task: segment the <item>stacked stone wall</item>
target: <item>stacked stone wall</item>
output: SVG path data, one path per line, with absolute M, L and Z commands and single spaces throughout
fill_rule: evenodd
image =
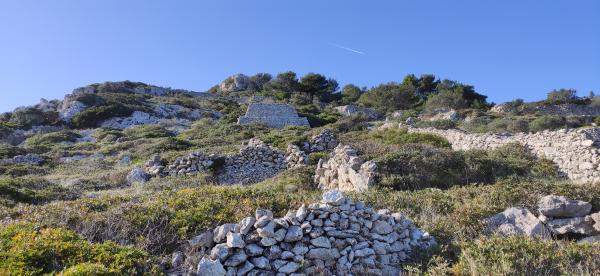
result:
M 464 131 L 452 129 L 448 130 L 442 130 L 431 128 L 416 128 L 408 127 L 409 132 L 422 132 L 438 134 L 446 138 L 452 145 L 453 149 L 458 150 L 480 149 L 485 150 L 490 150 L 508 143 L 519 143 L 525 146 L 534 154 L 540 158 L 545 158 L 550 160 L 557 164 L 562 173 L 570 179 L 577 183 L 596 183 L 600 182 L 600 153 L 598 146 L 600 139 L 600 128 L 572 129 L 566 129 L 554 131 L 544 131 L 536 133 L 496 134 L 489 133 L 477 134 L 466 133 Z
M 310 127 L 307 118 L 303 117 L 299 117 L 296 111 L 292 106 L 284 104 L 275 104 L 253 103 L 248 106 L 247 113 L 243 116 L 238 118 L 238 124 L 243 124 L 261 123 L 273 128 L 283 128 L 289 126 L 303 126 Z

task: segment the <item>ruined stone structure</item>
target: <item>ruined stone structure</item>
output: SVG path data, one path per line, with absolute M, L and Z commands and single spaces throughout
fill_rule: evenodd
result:
M 331 151 L 338 145 L 338 141 L 334 132 L 330 129 L 323 129 L 320 133 L 314 136 L 308 141 L 305 142 L 302 147 L 304 151 L 309 152 Z
M 254 138 L 249 140 L 248 144 L 241 148 L 238 155 L 225 156 L 225 165 L 218 173 L 217 179 L 220 184 L 250 184 L 259 182 L 274 176 L 287 168 L 284 153 L 273 147 L 266 144 L 258 139 Z
M 479 134 L 471 134 L 457 129 L 443 130 L 431 128 L 416 128 L 408 127 L 409 132 L 424 132 L 437 134 L 446 138 L 452 145 L 453 149 L 458 150 L 478 149 L 489 150 L 508 143 L 519 143 L 530 149 L 533 154 L 550 160 L 557 164 L 563 174 L 577 183 L 600 182 L 600 152 L 598 148 L 598 143 L 600 140 L 600 128 L 570 129 L 566 129 L 554 131 L 544 131 L 536 133 L 496 134 L 489 133 Z
M 190 273 L 200 275 L 220 276 L 227 275 L 391 275 L 398 275 L 402 270 L 402 264 L 414 248 L 428 248 L 436 244 L 435 239 L 420 229 L 410 220 L 400 213 L 394 213 L 386 209 L 376 211 L 361 202 L 354 202 L 337 190 L 324 193 L 321 202 L 302 206 L 296 210 L 291 210 L 282 218 L 274 218 L 273 213 L 265 209 L 257 209 L 254 216 L 245 217 L 238 224 L 232 223 L 222 225 L 195 237 L 188 242 L 191 248 L 186 256 L 181 252 L 174 253 L 172 263 L 183 274 Z
M 350 147 L 339 144 L 334 150 L 330 158 L 327 161 L 320 159 L 315 172 L 314 181 L 321 189 L 326 190 L 354 191 L 361 192 L 368 190 L 374 183 L 374 179 L 377 167 L 374 161 L 370 161 L 364 162 L 357 154 L 355 150 Z
M 301 150 L 298 146 L 290 144 L 287 148 L 286 155 L 286 161 L 288 168 L 294 168 L 301 167 L 305 166 L 308 162 L 308 158 L 305 152 Z
M 303 126 L 310 127 L 307 118 L 303 117 L 299 117 L 296 111 L 292 106 L 285 104 L 275 104 L 253 103 L 248 106 L 247 113 L 243 116 L 238 118 L 238 124 L 245 124 L 260 123 L 273 128 L 283 128 L 289 126 Z

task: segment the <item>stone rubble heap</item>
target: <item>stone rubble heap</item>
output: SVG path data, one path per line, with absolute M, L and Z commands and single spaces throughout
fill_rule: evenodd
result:
M 203 152 L 196 151 L 181 157 L 177 157 L 175 161 L 166 168 L 166 171 L 168 175 L 174 176 L 191 175 L 207 171 L 212 167 L 214 163 L 217 158 L 217 156 L 213 154 L 209 155 L 205 155 Z
M 290 144 L 287 148 L 285 161 L 286 161 L 288 169 L 289 168 L 294 168 L 306 166 L 308 162 L 308 158 L 305 152 L 301 150 L 298 146 Z
M 539 157 L 547 158 L 557 164 L 562 173 L 572 180 L 577 183 L 595 183 L 600 182 L 600 151 L 597 145 L 600 140 L 600 128 L 570 129 L 565 129 L 554 131 L 544 131 L 536 133 L 494 134 L 490 133 L 476 134 L 471 134 L 457 129 L 442 130 L 431 128 L 416 128 L 408 127 L 409 132 L 422 132 L 438 134 L 446 138 L 452 144 L 452 148 L 456 150 L 462 150 L 475 149 L 490 150 L 505 144 L 517 142 L 530 149 L 532 153 Z
M 350 147 L 339 144 L 327 161 L 320 159 L 315 172 L 314 181 L 321 189 L 326 190 L 354 191 L 361 192 L 368 190 L 374 184 L 377 167 L 376 163 L 373 161 L 364 162 L 358 155 L 356 151 Z
M 510 208 L 487 219 L 487 226 L 485 232 L 488 235 L 496 234 L 502 236 L 520 235 L 533 236 L 545 239 L 549 239 L 553 236 L 575 235 L 577 237 L 583 237 L 580 242 L 600 242 L 600 212 L 591 213 L 592 205 L 588 202 L 577 200 L 572 200 L 563 196 L 549 195 L 541 198 L 538 202 L 538 215 L 537 217 L 526 208 Z
M 354 105 L 351 104 L 349 105 L 338 106 L 334 108 L 336 111 L 344 116 L 361 115 L 365 115 L 368 119 L 372 120 L 376 120 L 380 119 L 384 116 L 383 115 L 372 108 L 367 108 Z
M 286 169 L 287 165 L 284 153 L 273 147 L 268 145 L 256 138 L 251 138 L 247 145 L 240 149 L 239 155 L 226 156 L 223 170 L 219 172 L 218 179 L 219 183 L 224 184 L 238 184 L 236 183 L 247 184 L 256 183 L 271 177 Z
M 402 264 L 413 250 L 418 248 L 425 249 L 437 244 L 435 239 L 417 227 L 400 213 L 392 213 L 387 209 L 376 211 L 361 202 L 354 202 L 338 191 L 324 192 L 321 202 L 302 206 L 297 210 L 291 210 L 282 218 L 274 218 L 271 210 L 257 209 L 254 217 L 246 217 L 238 224 L 225 224 L 217 227 L 211 232 L 204 233 L 190 240 L 190 247 L 205 249 L 207 253 L 193 269 L 199 276 L 240 275 L 399 275 L 402 269 Z M 185 263 L 182 252 L 176 252 L 173 258 L 173 264 L 181 266 Z
M 153 177 L 165 176 L 164 175 L 166 174 L 164 172 L 165 166 L 162 161 L 160 155 L 157 154 L 153 156 L 145 163 L 145 167 L 144 171 L 149 175 Z
M 309 153 L 313 152 L 330 151 L 334 149 L 339 143 L 333 130 L 329 129 L 323 129 L 320 133 L 312 137 L 310 141 L 306 141 L 303 146 L 303 150 Z

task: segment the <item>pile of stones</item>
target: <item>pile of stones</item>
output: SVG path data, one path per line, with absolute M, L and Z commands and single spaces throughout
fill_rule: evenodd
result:
M 165 170 L 165 166 L 162 161 L 160 155 L 156 155 L 152 156 L 145 164 L 145 173 L 153 177 L 161 176 L 165 176 L 164 168 Z
M 190 245 L 206 253 L 196 265 L 189 263 L 180 251 L 174 254 L 173 263 L 180 266 L 179 271 L 195 272 L 200 276 L 237 275 L 398 275 L 402 270 L 402 263 L 407 260 L 414 249 L 426 249 L 436 245 L 435 239 L 417 227 L 400 213 L 392 213 L 387 209 L 376 211 L 361 202 L 354 202 L 338 191 L 324 192 L 321 202 L 302 206 L 297 210 L 291 210 L 282 218 L 274 218 L 272 211 L 257 208 L 255 216 L 245 218 L 238 224 L 225 224 L 217 227 L 190 240 Z
M 208 170 L 214 166 L 215 161 L 218 157 L 214 154 L 208 155 L 203 154 L 202 152 L 196 151 L 181 157 L 177 157 L 175 161 L 166 168 L 166 171 L 168 175 L 174 176 L 191 175 L 200 173 Z
M 305 152 L 301 150 L 298 146 L 290 144 L 287 148 L 285 161 L 286 161 L 288 169 L 289 168 L 294 168 L 306 166 L 308 162 L 308 158 Z
M 314 177 L 314 181 L 322 190 L 330 190 L 351 191 L 362 192 L 367 190 L 374 184 L 376 174 L 377 166 L 374 161 L 370 161 L 364 162 L 358 155 L 356 151 L 349 146 L 339 144 L 334 150 L 330 158 L 326 161 L 322 159 L 318 162 Z
M 569 199 L 563 196 L 549 195 L 541 198 L 538 202 L 537 210 L 539 212 L 537 217 L 526 208 L 510 208 L 501 213 L 495 215 L 487 220 L 487 226 L 485 231 L 487 235 L 496 234 L 502 236 L 518 235 L 535 236 L 540 238 L 547 239 L 554 237 L 563 237 L 578 238 L 582 242 L 600 242 L 600 212 L 592 213 L 592 205 L 588 202 Z
M 225 164 L 223 168 L 219 173 L 217 177 L 220 184 L 247 184 L 256 183 L 271 177 L 286 169 L 287 165 L 284 153 L 273 147 L 266 144 L 259 139 L 253 138 L 245 146 L 240 149 L 239 155 L 225 156 Z
M 307 152 L 313 152 L 330 151 L 334 149 L 338 145 L 338 141 L 334 132 L 330 129 L 323 129 L 320 133 L 312 137 L 309 141 L 305 142 L 303 146 L 303 150 Z

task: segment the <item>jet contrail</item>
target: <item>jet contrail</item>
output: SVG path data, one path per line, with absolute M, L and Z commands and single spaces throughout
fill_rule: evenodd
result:
M 356 53 L 364 55 L 365 53 L 360 51 L 349 48 L 338 44 L 330 43 L 332 46 L 342 49 Z

